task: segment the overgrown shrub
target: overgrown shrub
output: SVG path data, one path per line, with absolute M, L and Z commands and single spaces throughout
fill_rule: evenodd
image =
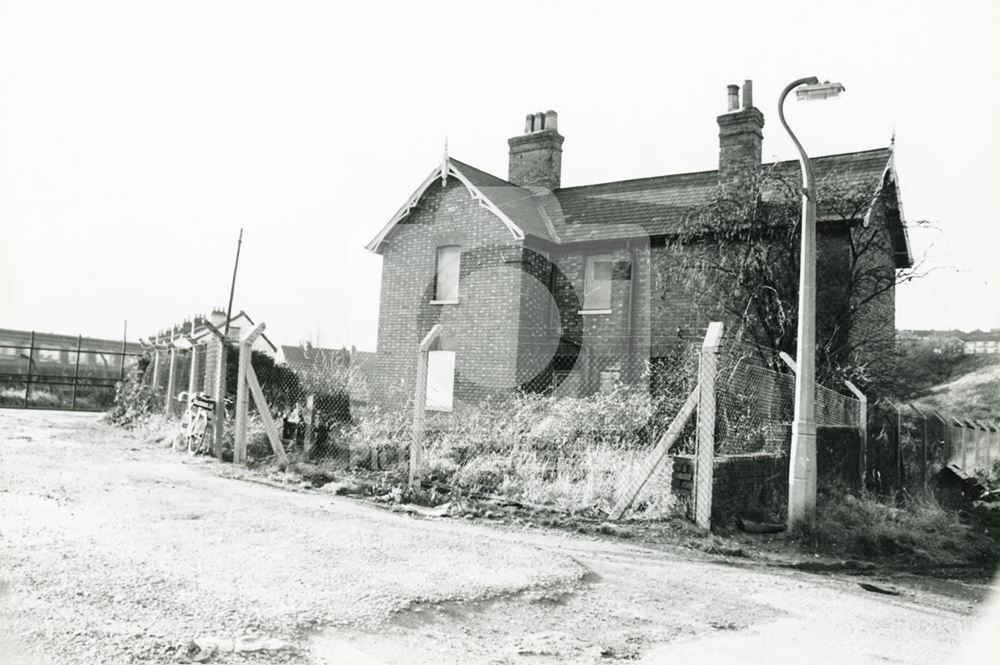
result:
M 269 355 L 258 351 L 251 351 L 251 364 L 260 385 L 262 392 L 272 411 L 276 413 L 287 413 L 298 403 L 304 399 L 304 393 L 298 377 L 294 371 L 285 365 L 276 363 Z M 239 350 L 235 345 L 227 345 L 226 381 L 227 393 L 234 402 L 238 384 Z
M 152 360 L 147 352 L 139 357 L 122 381 L 117 384 L 114 402 L 112 407 L 107 416 L 107 421 L 112 424 L 128 428 L 134 427 L 143 423 L 153 411 L 156 400 L 156 394 L 153 388 L 144 383 L 145 372 Z

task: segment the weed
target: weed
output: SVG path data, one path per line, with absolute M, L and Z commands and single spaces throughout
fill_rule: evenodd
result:
M 829 491 L 821 495 L 814 518 L 797 526 L 791 534 L 793 539 L 809 551 L 872 559 L 892 559 L 925 566 L 942 566 L 976 564 L 995 564 L 1000 558 L 998 543 L 986 534 L 966 527 L 959 522 L 957 513 L 943 508 L 931 497 L 912 499 L 902 506 L 894 505 L 868 493 L 857 496 L 840 491 Z

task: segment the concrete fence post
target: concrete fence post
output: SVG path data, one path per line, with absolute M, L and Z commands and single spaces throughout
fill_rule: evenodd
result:
M 719 352 L 724 325 L 720 322 L 710 322 L 699 357 L 696 451 L 695 460 L 694 507 L 695 521 L 698 526 L 705 529 L 710 529 L 713 494 L 715 445 L 716 409 L 716 379 Z
M 154 393 L 159 388 L 160 362 L 160 352 L 158 348 L 154 348 L 153 369 L 151 386 Z
M 303 438 L 303 452 L 307 459 L 311 456 L 313 448 L 314 436 L 315 395 L 311 394 L 306 397 L 305 408 L 303 414 L 304 423 L 305 423 Z
M 233 463 L 238 464 L 245 464 L 247 457 L 247 439 L 248 423 L 249 389 L 247 383 L 247 376 L 251 353 L 250 346 L 242 341 L 239 344 L 238 372 L 234 423 L 235 431 Z
M 419 476 L 422 459 L 422 451 L 425 422 L 427 373 L 430 348 L 439 336 L 442 328 L 441 324 L 435 324 L 427 334 L 418 347 L 416 375 L 416 381 L 414 389 L 414 407 L 412 429 L 412 436 L 409 459 L 409 472 L 408 485 L 411 491 L 415 488 Z
M 167 388 L 164 403 L 164 414 L 168 416 L 172 414 L 172 405 L 174 397 L 176 371 L 177 351 L 175 347 L 171 344 L 168 352 L 169 354 Z
M 214 340 L 217 350 L 217 360 L 215 368 L 216 375 L 214 383 L 215 387 L 215 428 L 213 443 L 213 454 L 217 459 L 221 459 L 223 454 L 224 434 L 225 430 L 227 383 L 227 346 L 221 336 Z
M 188 380 L 188 386 L 189 402 L 198 391 L 198 385 L 197 381 L 198 371 L 198 350 L 197 346 L 192 345 L 190 349 L 190 368 Z

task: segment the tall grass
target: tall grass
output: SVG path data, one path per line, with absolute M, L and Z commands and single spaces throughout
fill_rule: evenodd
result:
M 655 416 L 660 405 L 643 392 L 620 387 L 611 392 L 580 398 L 560 398 L 529 394 L 518 394 L 490 399 L 429 425 L 424 458 L 427 478 L 473 494 L 498 496 L 515 501 L 566 511 L 608 512 L 651 451 Z M 669 469 L 663 469 L 636 503 L 639 513 L 646 516 L 665 516 L 674 509 L 669 490 Z M 378 429 L 380 436 L 398 434 L 401 448 L 409 444 L 409 428 L 389 425 L 382 419 Z
M 821 495 L 814 519 L 798 527 L 792 535 L 807 549 L 869 559 L 894 559 L 927 566 L 945 566 L 975 564 L 995 566 L 1000 556 L 1000 550 L 995 540 L 960 523 L 956 512 L 945 509 L 930 495 L 911 500 L 904 505 L 895 505 L 882 498 L 866 493 L 856 496 L 843 491 L 828 490 Z

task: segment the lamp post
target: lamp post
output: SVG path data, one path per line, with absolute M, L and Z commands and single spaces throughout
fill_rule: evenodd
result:
M 839 83 L 819 83 L 815 76 L 792 81 L 781 93 L 778 105 L 778 114 L 781 123 L 799 152 L 802 175 L 802 212 L 797 337 L 795 399 L 789 470 L 788 520 L 789 528 L 813 515 L 815 511 L 817 479 L 816 456 L 815 390 L 816 253 L 816 190 L 811 162 L 801 144 L 786 122 L 783 111 L 784 100 L 792 90 L 798 88 L 797 95 L 799 99 L 823 99 L 840 94 L 845 88 Z

